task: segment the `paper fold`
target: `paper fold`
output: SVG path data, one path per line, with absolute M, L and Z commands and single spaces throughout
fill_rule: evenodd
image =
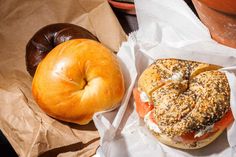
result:
M 126 93 L 130 93 L 140 74 L 146 67 L 156 59 L 163 58 L 173 58 L 184 59 L 203 62 L 220 65 L 225 67 L 221 70 L 225 72 L 230 85 L 231 93 L 230 101 L 234 117 L 235 115 L 236 103 L 235 91 L 236 86 L 234 69 L 236 64 L 236 50 L 219 44 L 211 39 L 207 29 L 190 10 L 183 0 L 164 1 L 160 0 L 152 0 L 148 2 L 144 0 L 136 0 L 135 2 L 139 27 L 139 31 L 132 33 L 129 37 L 128 42 L 123 43 L 118 53 L 118 55 L 125 65 L 123 68 L 127 71 L 125 74 L 126 80 L 128 77 L 129 82 L 135 82 L 128 85 Z M 106 157 L 133 156 L 137 157 L 146 156 L 153 157 L 157 155 L 165 157 L 186 156 L 184 157 L 197 156 L 236 156 L 235 146 L 236 130 L 234 121 L 232 126 L 211 144 L 204 148 L 196 150 L 181 150 L 169 147 L 158 142 L 147 129 L 141 119 L 137 115 L 134 108 L 133 98 L 132 97 L 125 97 L 121 104 L 121 108 L 117 112 L 113 112 L 111 117 L 106 120 L 110 122 L 110 127 L 114 127 L 113 123 L 115 119 L 122 119 L 118 129 L 109 132 L 109 128 L 104 128 L 95 121 L 96 126 L 100 130 L 106 129 L 108 131 L 101 136 L 100 147 L 97 153 Z M 106 118 L 101 114 L 96 116 Z M 111 132 L 112 136 L 106 136 Z M 129 101 L 129 104 L 123 103 Z
M 113 51 L 117 51 L 122 41 L 126 41 L 126 36 L 108 3 L 107 0 L 74 0 L 60 1 L 56 0 L 44 1 L 39 0 L 29 1 L 8 0 L 6 1 L 1 1 L 0 10 L 0 42 L 1 46 L 0 53 L 0 128 L 15 150 L 18 155 L 23 157 L 50 156 L 92 156 L 95 152 L 99 144 L 99 135 L 95 126 L 92 122 L 85 126 L 81 126 L 62 122 L 49 117 L 40 109 L 33 99 L 31 91 L 31 85 L 32 79 L 26 70 L 25 61 L 25 47 L 30 38 L 41 28 L 49 24 L 58 23 L 70 23 L 82 26 L 98 37 L 102 43 Z

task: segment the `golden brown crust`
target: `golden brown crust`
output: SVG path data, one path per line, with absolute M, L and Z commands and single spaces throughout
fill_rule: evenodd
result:
M 227 79 L 224 73 L 216 70 L 220 68 L 219 66 L 202 63 L 197 62 L 173 59 L 161 59 L 152 64 L 149 68 L 146 69 L 140 77 L 138 84 L 140 89 L 146 92 L 154 103 L 155 109 L 154 116 L 161 131 L 170 137 L 179 136 L 190 131 L 199 131 L 221 119 L 230 107 L 230 90 Z
M 71 40 L 61 44 L 52 50 L 39 65 L 35 74 L 32 85 L 33 96 L 40 107 L 49 115 L 55 118 L 66 121 L 81 124 L 86 124 L 91 120 L 94 113 L 96 112 L 114 108 L 118 105 L 122 98 L 124 93 L 124 82 L 122 73 L 116 57 L 113 53 L 98 42 L 86 39 L 77 39 L 75 40 Z
M 189 79 L 193 77 L 194 77 L 200 73 L 205 71 L 216 70 L 222 67 L 220 67 L 220 66 L 202 63 L 197 62 L 180 60 L 176 59 L 160 59 L 158 60 L 157 60 L 146 69 L 141 75 L 138 81 L 138 86 L 141 90 L 145 92 L 150 96 L 153 90 L 161 86 L 167 82 L 167 79 L 171 78 L 171 76 L 175 73 L 181 72 L 183 74 L 183 78 L 185 79 Z

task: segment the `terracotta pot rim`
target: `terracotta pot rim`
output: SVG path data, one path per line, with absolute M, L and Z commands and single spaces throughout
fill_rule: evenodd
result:
M 235 27 L 236 23 L 236 16 L 234 15 L 219 11 L 210 7 L 204 3 L 201 2 L 201 0 L 192 0 L 200 19 L 201 19 L 202 23 L 209 29 L 212 39 L 213 39 L 219 43 L 234 48 L 236 48 L 236 31 Z
M 223 13 L 230 15 L 236 15 L 236 1 L 234 0 L 214 0 L 216 1 L 208 0 L 196 0 L 198 1 L 210 8 Z

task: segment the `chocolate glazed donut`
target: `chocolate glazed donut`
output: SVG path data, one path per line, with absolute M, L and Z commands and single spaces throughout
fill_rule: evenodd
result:
M 69 40 L 74 39 L 83 38 L 90 39 L 98 41 L 98 39 L 91 33 L 87 30 L 79 26 L 73 24 L 65 23 L 57 23 L 55 24 L 47 25 L 36 32 L 32 38 L 29 41 L 26 47 L 26 55 L 25 57 L 27 70 L 32 77 L 33 77 L 37 67 L 39 63 L 53 48 L 62 43 Z

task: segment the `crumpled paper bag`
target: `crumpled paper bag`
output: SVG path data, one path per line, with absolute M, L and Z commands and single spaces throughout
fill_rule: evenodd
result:
M 126 94 L 119 109 L 113 112 L 97 114 L 94 117 L 94 121 L 101 137 L 100 146 L 97 152 L 96 156 L 105 157 L 141 157 L 145 156 L 152 157 L 158 156 L 163 157 L 180 157 L 203 156 L 232 157 L 236 157 L 236 122 L 229 126 L 226 131 L 211 144 L 203 148 L 195 150 L 183 150 L 170 147 L 159 142 L 147 129 L 142 119 L 139 118 L 135 111 L 134 103 L 132 95 L 132 90 L 135 86 L 138 78 L 144 69 L 156 59 L 165 58 L 174 58 L 197 61 L 220 65 L 224 67 L 220 70 L 225 72 L 231 89 L 230 103 L 234 118 L 236 120 L 236 79 L 235 75 L 236 71 L 236 49 L 230 48 L 219 44 L 212 40 L 208 30 L 199 20 L 183 0 L 170 0 L 166 1 L 160 0 L 151 0 L 147 2 L 146 0 L 135 0 L 137 17 L 139 25 L 139 30 L 130 34 L 128 41 L 123 43 L 117 55 L 118 55 L 123 66 L 123 71 L 125 75 L 127 86 Z
M 99 144 L 99 135 L 93 123 L 83 126 L 61 122 L 49 117 L 40 109 L 32 98 L 31 89 L 31 85 L 32 79 L 26 70 L 25 61 L 25 48 L 28 41 L 38 29 L 46 25 L 54 23 L 62 23 L 64 22 L 76 24 L 85 28 L 98 37 L 102 43 L 114 51 L 118 51 L 121 42 L 125 40 L 126 36 L 106 0 L 68 0 L 64 1 L 52 0 L 47 1 L 37 0 L 32 1 L 28 0 L 23 1 L 17 0 L 9 0 L 5 1 L 1 1 L 0 10 L 0 100 L 0 128 L 11 144 L 19 156 L 25 157 L 42 156 L 90 156 L 94 154 Z

